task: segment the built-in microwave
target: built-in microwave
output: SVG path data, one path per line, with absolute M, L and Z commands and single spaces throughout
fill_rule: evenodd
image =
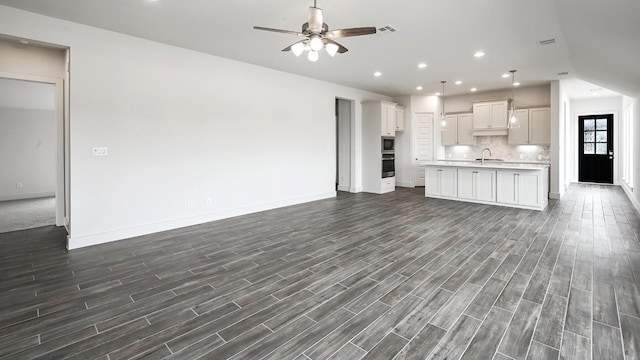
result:
M 393 153 L 395 150 L 395 138 L 393 137 L 382 137 L 381 140 L 381 152 L 384 153 Z

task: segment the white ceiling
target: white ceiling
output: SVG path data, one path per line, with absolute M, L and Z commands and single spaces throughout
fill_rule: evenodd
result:
M 354 0 L 317 0 L 330 29 L 393 25 L 398 32 L 339 39 L 350 51 L 332 58 L 323 53 L 317 63 L 279 51 L 296 41 L 296 36 L 252 30 L 254 25 L 298 31 L 306 20 L 311 0 L 160 0 L 155 2 L 147 0 L 0 0 L 1 4 L 237 60 L 391 96 L 431 94 L 441 89 L 440 80 L 448 80 L 446 95 L 465 93 L 474 86 L 480 91 L 509 87 L 510 79 L 502 79 L 501 74 L 517 68 L 516 78 L 524 87 L 560 79 L 559 72 L 570 72 L 563 78 L 579 78 L 631 96 L 640 95 L 640 48 L 637 39 L 640 34 L 640 0 L 459 0 L 437 1 L 415 0 L 390 1 Z M 556 39 L 555 45 L 539 46 L 538 40 Z M 472 57 L 478 49 L 487 54 L 480 60 Z M 429 67 L 421 70 L 416 66 L 425 61 Z M 381 77 L 373 77 L 375 71 L 383 72 Z M 463 80 L 463 85 L 453 85 L 455 80 Z M 425 87 L 422 91 L 415 90 L 418 85 Z

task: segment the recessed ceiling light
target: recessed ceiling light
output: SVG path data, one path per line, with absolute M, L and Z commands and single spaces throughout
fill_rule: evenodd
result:
M 442 95 L 441 94 L 440 92 L 437 92 L 433 95 L 438 96 Z
M 472 92 L 476 92 L 477 90 L 477 88 L 471 88 L 470 91 Z
M 510 74 L 506 73 L 504 74 L 502 74 L 501 77 L 504 78 L 509 78 L 510 76 Z
M 419 63 L 418 66 L 418 68 L 423 69 L 427 67 L 427 64 L 425 63 Z
M 416 90 L 420 90 L 418 91 L 423 90 L 423 87 L 422 86 L 418 86 L 417 85 Z
M 25 45 L 29 44 L 29 41 L 25 40 L 19 40 L 20 43 Z
M 456 86 L 457 85 L 461 85 L 462 83 L 462 81 L 458 80 L 459 81 L 455 81 Z
M 520 83 L 519 82 L 515 82 L 514 81 L 513 86 L 520 86 Z
M 374 75 L 375 77 L 379 77 L 383 74 L 380 72 L 375 72 Z
M 474 57 L 479 58 L 483 57 L 485 54 L 485 53 L 481 51 L 478 51 L 474 53 Z

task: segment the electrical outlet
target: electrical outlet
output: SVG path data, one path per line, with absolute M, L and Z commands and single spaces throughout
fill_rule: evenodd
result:
M 17 182 L 16 184 L 16 188 L 20 189 L 23 188 L 23 184 L 21 182 Z
M 206 201 L 206 205 L 209 207 L 213 205 L 213 200 L 211 198 L 207 198 Z
M 106 147 L 93 147 L 92 151 L 92 155 L 97 157 L 98 156 L 108 156 L 108 148 Z
M 187 202 L 187 206 L 189 209 L 193 209 L 194 203 L 193 205 L 193 201 L 189 201 Z

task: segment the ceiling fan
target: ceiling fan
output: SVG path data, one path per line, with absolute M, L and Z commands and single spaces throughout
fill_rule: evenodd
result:
M 301 32 L 254 26 L 254 29 L 294 35 L 306 37 L 283 49 L 282 51 L 292 51 L 296 56 L 300 56 L 305 50 L 309 50 L 308 57 L 309 61 L 317 61 L 319 56 L 319 52 L 323 47 L 331 57 L 335 56 L 336 53 L 344 53 L 349 50 L 332 39 L 337 38 L 349 37 L 367 35 L 376 33 L 376 27 L 366 27 L 342 29 L 329 31 L 328 25 L 323 22 L 323 17 L 322 10 L 316 6 L 316 0 L 314 0 L 314 5 L 309 8 L 308 22 L 303 24 Z

